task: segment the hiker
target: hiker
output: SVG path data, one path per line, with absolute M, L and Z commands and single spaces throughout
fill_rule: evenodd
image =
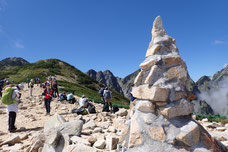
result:
M 70 104 L 74 104 L 76 101 L 75 97 L 74 97 L 73 93 L 71 93 L 67 95 L 67 102 L 68 100 Z
M 132 102 L 136 99 L 132 94 L 132 90 L 134 86 L 134 84 L 132 84 L 131 87 L 130 91 L 129 89 L 130 97 L 130 102 Z
M 27 77 L 26 82 L 29 89 L 29 87 L 30 79 L 28 78 Z
M 101 87 L 99 91 L 99 96 L 100 96 L 102 101 L 105 102 L 103 94 L 104 92 L 104 87 Z
M 52 92 L 53 92 L 48 83 L 46 86 L 46 90 L 45 88 L 44 91 L 42 95 L 44 96 L 45 107 L 46 109 L 46 114 L 44 115 L 50 115 L 50 105 L 52 97 Z
M 2 97 L 2 93 L 4 82 L 3 80 L 0 80 L 0 97 Z
M 32 97 L 32 93 L 34 85 L 33 80 L 34 79 L 31 79 L 29 84 L 30 92 L 30 97 Z
M 53 89 L 53 94 L 55 98 L 58 97 L 59 99 L 59 94 L 57 81 L 54 81 L 54 83 L 52 87 Z M 56 94 L 57 94 L 57 95 L 56 96 Z
M 103 94 L 104 100 L 105 100 L 105 104 L 108 104 L 106 105 L 110 104 L 111 110 L 112 112 L 112 96 L 111 92 L 108 87 L 106 87 Z
M 10 133 L 15 132 L 17 128 L 15 126 L 16 114 L 18 111 L 18 105 L 21 101 L 20 100 L 21 95 L 20 91 L 22 91 L 24 87 L 24 85 L 22 84 L 18 84 L 17 86 L 12 88 L 13 87 L 7 87 L 3 95 L 3 97 L 5 93 L 12 96 L 7 100 L 11 99 L 13 101 L 8 101 L 6 102 L 11 102 L 11 104 L 7 105 L 6 109 L 6 113 L 7 112 L 9 117 L 8 122 L 8 129 Z
M 66 91 L 64 91 L 60 94 L 60 98 L 59 101 L 67 100 Z
M 48 79 L 48 81 L 52 81 L 52 76 L 50 75 Z
M 85 95 L 81 95 L 83 96 L 79 99 L 79 103 L 80 107 L 87 108 L 88 106 L 88 98 L 85 97 Z

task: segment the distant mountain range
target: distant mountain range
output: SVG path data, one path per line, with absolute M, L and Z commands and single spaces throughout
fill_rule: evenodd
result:
M 0 61 L 6 68 L 1 68 L 5 70 L 0 70 L 0 79 L 4 79 L 6 78 L 16 83 L 25 82 L 27 78 L 33 79 L 38 76 L 44 83 L 49 75 L 55 76 L 60 86 L 60 91 L 66 90 L 68 93 L 73 92 L 77 95 L 80 96 L 84 94 L 87 97 L 99 101 L 101 100 L 98 92 L 100 87 L 104 87 L 104 85 L 93 79 L 73 66 L 63 61 L 56 59 L 41 60 L 34 63 L 29 63 L 25 60 L 21 58 L 8 58 Z M 129 105 L 129 100 L 119 93 L 113 90 L 112 91 L 113 99 L 113 103 L 123 105 Z
M 0 61 L 0 71 L 2 70 L 9 69 L 16 66 L 20 66 L 25 64 L 29 64 L 29 62 L 24 59 L 20 57 L 14 57 L 12 58 L 6 58 Z
M 108 70 L 104 71 L 105 72 L 100 71 L 96 72 L 96 71 L 92 69 L 88 71 L 87 74 L 95 80 L 102 83 L 103 84 L 108 87 L 113 89 L 128 98 L 130 97 L 129 91 L 131 88 L 131 86 L 134 82 L 135 77 L 137 76 L 140 71 L 140 69 L 125 77 L 126 78 L 121 78 L 114 76 L 112 72 Z

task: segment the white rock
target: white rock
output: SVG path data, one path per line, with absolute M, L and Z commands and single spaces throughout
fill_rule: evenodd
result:
M 94 143 L 94 147 L 98 148 L 99 149 L 104 149 L 105 145 L 105 140 L 98 140 Z

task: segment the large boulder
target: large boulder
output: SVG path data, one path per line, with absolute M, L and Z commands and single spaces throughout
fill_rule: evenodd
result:
M 55 114 L 49 118 L 44 127 L 44 132 L 48 131 L 49 129 L 57 127 L 62 124 L 66 122 L 66 120 L 60 115 L 56 113 L 57 114 Z

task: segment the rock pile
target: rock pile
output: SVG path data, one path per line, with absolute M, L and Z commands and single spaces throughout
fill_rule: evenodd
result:
M 193 104 L 189 101 L 188 97 L 190 93 L 187 88 L 186 83 L 189 78 L 186 65 L 179 55 L 178 49 L 176 46 L 176 40 L 166 34 L 160 16 L 158 16 L 153 23 L 152 38 L 147 51 L 145 61 L 140 64 L 141 71 L 135 79 L 135 86 L 132 91 L 133 96 L 137 98 L 133 103 L 134 105 L 131 109 L 131 122 L 130 127 L 126 130 L 126 134 L 121 138 L 122 145 L 129 147 L 129 151 L 148 151 L 152 152 L 175 151 L 193 151 L 198 152 L 209 151 L 226 151 L 225 147 L 220 143 L 212 138 L 203 127 L 190 117 L 194 110 Z

